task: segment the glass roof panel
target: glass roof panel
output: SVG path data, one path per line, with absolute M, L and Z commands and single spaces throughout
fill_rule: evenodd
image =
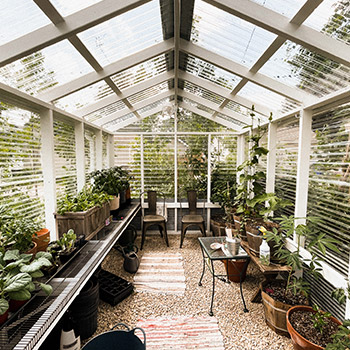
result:
M 129 97 L 128 96 L 128 101 L 132 104 L 138 103 L 139 102 L 156 95 L 166 91 L 169 91 L 169 84 L 171 87 L 172 82 L 171 81 L 167 81 L 162 83 L 145 90 L 139 92 Z
M 64 16 L 64 17 L 81 10 L 101 1 L 102 0 L 73 0 L 75 1 L 69 0 L 51 0 L 51 2 L 62 16 Z
M 123 109 L 126 108 L 126 107 L 123 101 L 120 100 L 116 102 L 98 110 L 97 111 L 85 116 L 84 118 L 89 121 L 92 122 L 96 121 L 104 117 L 111 115 L 111 114 Z
M 104 22 L 77 35 L 103 67 L 108 64 L 130 55 L 163 40 L 160 13 L 159 2 L 155 0 L 152 1 Z
M 349 27 L 350 17 L 349 2 L 342 0 L 338 1 L 330 0 L 324 0 L 318 7 L 303 24 L 311 27 L 316 30 L 321 31 L 330 36 L 350 45 L 349 35 Z
M 193 26 L 192 27 L 191 41 L 198 45 L 249 67 L 252 66 L 276 37 L 276 35 L 243 20 L 200 0 L 195 1 Z
M 283 113 L 301 106 L 298 102 L 288 99 L 280 95 L 262 87 L 250 82 L 249 82 L 239 91 L 238 95 L 245 97 L 251 100 L 253 104 L 258 103 L 272 109 Z
M 214 110 L 202 105 L 203 104 L 198 104 L 198 103 L 192 100 L 187 98 L 183 98 L 183 102 L 184 102 L 197 108 L 198 109 L 206 112 L 212 114 L 215 112 Z
M 118 73 L 118 74 L 111 76 L 111 78 L 116 85 L 122 90 L 156 76 L 164 72 L 172 70 L 174 66 L 173 54 L 163 54 L 149 60 Z
M 250 118 L 251 109 L 249 109 L 234 102 L 230 100 L 226 105 L 225 107 L 242 115 L 243 116 Z M 259 113 L 255 111 L 254 112 L 254 113 L 257 119 L 259 119 L 262 121 L 267 121 L 268 118 Z
M 313 95 L 320 97 L 332 92 L 348 86 L 350 79 L 350 68 L 337 63 L 321 55 L 307 49 L 290 41 L 287 41 L 269 60 L 261 69 L 260 72 L 269 76 L 286 84 L 297 87 Z
M 303 5 L 304 4 L 306 0 L 283 0 L 283 5 L 282 5 L 280 0 L 252 0 L 252 1 L 257 3 L 276 12 L 281 14 L 290 19 L 294 16 Z
M 114 94 L 113 90 L 109 87 L 105 81 L 101 81 L 96 83 L 69 95 L 53 102 L 55 105 L 60 108 L 70 112 L 73 112 L 96 102 L 107 96 Z
M 127 114 L 122 116 L 110 122 L 103 125 L 104 128 L 109 129 L 114 129 L 115 126 L 120 123 L 127 120 L 132 118 L 135 117 L 134 113 L 129 113 Z
M 241 80 L 241 78 L 214 65 L 210 63 L 190 55 L 180 52 L 179 61 L 180 69 L 199 77 L 208 80 L 228 89 L 228 90 L 232 90 Z
M 219 117 L 232 123 L 236 125 L 241 128 L 242 127 L 246 125 L 246 124 L 243 123 L 235 119 L 234 118 L 221 113 L 217 113 L 217 117 Z
M 35 3 L 33 1 L 13 0 L 1 0 L 1 10 L 0 33 L 0 46 L 22 36 L 51 23 L 51 22 Z
M 32 95 L 36 95 L 41 92 L 48 91 L 58 85 L 64 84 L 94 70 L 70 43 L 67 39 L 55 44 L 0 68 L 0 81 L 10 86 Z
M 165 99 L 161 99 L 140 109 L 136 111 L 142 116 L 144 116 L 150 113 L 148 112 L 151 111 L 153 109 L 158 107 L 159 106 L 163 105 L 171 100 L 169 99 L 171 98 L 163 98 Z
M 184 91 L 189 92 L 198 96 L 206 99 L 219 105 L 220 104 L 224 101 L 224 98 L 216 94 L 212 93 L 212 92 L 187 81 L 179 80 L 179 85 Z

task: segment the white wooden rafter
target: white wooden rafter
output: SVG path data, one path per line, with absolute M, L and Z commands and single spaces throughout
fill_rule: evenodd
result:
M 248 68 L 242 65 L 222 56 L 185 40 L 181 40 L 180 50 L 186 53 L 197 57 L 210 63 L 231 73 L 247 79 L 253 83 L 268 89 L 278 94 L 299 102 L 307 102 L 310 98 L 310 96 L 304 92 L 282 83 L 258 72 L 256 73 L 250 72 Z
M 178 81 L 179 61 L 179 57 L 180 35 L 180 15 L 181 11 L 180 4 L 180 0 L 174 0 L 174 69 L 175 77 L 174 81 L 175 97 L 175 102 L 177 101 L 178 89 Z
M 160 100 L 174 95 L 174 89 L 173 89 L 166 91 L 153 96 L 140 102 L 134 104 L 133 107 L 136 111 Z M 96 124 L 101 126 L 106 124 L 114 120 L 122 117 L 130 113 L 129 109 L 125 108 L 121 110 L 113 113 L 107 116 L 101 118 L 94 122 L 96 123 Z
M 117 61 L 108 65 L 103 68 L 103 71 L 95 72 L 91 72 L 68 83 L 59 86 L 46 93 L 41 94 L 37 97 L 47 102 L 50 102 L 59 99 L 93 84 L 105 79 L 122 71 L 132 67 L 157 56 L 171 51 L 174 47 L 174 39 L 170 39 L 154 45 Z
M 74 13 L 64 18 L 64 22 L 56 25 L 50 24 L 43 27 L 10 42 L 0 46 L 0 67 L 26 56 L 43 48 L 61 41 L 110 19 L 121 14 L 146 3 L 151 0 L 103 0 L 80 11 Z
M 251 109 L 253 103 L 255 107 L 255 111 L 261 114 L 266 117 L 268 117 L 271 111 L 271 110 L 264 106 L 256 103 L 244 97 L 236 95 L 232 95 L 228 90 L 210 81 L 200 77 L 194 75 L 187 72 L 179 71 L 179 78 L 190 83 L 192 83 L 200 87 L 209 91 L 226 99 L 236 103 L 246 108 Z M 278 113 L 276 112 L 273 114 L 275 115 Z
M 167 71 L 160 74 L 154 77 L 141 82 L 137 84 L 122 90 L 119 96 L 114 95 L 110 95 L 102 99 L 95 103 L 75 111 L 74 114 L 79 116 L 84 117 L 88 115 L 112 104 L 127 98 L 140 92 L 148 89 L 152 87 L 160 84 L 171 79 L 174 79 L 174 72 L 173 70 Z
M 216 103 L 194 94 L 186 91 L 179 91 L 179 96 L 190 99 L 191 100 L 197 103 L 213 110 L 215 110 L 219 107 Z M 229 109 L 225 108 L 224 110 L 223 108 L 222 114 L 224 114 L 238 121 L 247 125 L 251 124 L 251 119 L 247 117 Z M 212 120 L 215 121 L 217 117 L 212 117 Z M 237 124 L 235 128 L 240 128 Z
M 262 54 L 252 67 L 250 68 L 250 72 L 255 73 L 259 71 L 259 70 L 273 55 L 284 43 L 286 40 L 284 37 L 278 36 L 277 37 Z M 298 24 L 299 25 L 303 23 L 312 13 L 323 0 L 308 0 L 295 15 L 290 21 L 290 23 Z M 247 78 L 243 78 L 231 92 L 232 95 L 236 95 L 248 82 Z M 229 101 L 227 98 L 220 106 L 220 109 L 226 106 Z
M 282 36 L 315 52 L 347 66 L 350 66 L 350 46 L 305 25 L 299 25 L 295 23 L 291 23 L 288 18 L 280 14 L 252 1 L 241 0 L 232 2 L 231 0 L 203 0 L 206 2 L 231 14 L 258 26 L 279 36 Z

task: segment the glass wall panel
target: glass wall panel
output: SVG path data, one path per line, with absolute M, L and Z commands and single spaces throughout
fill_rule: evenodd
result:
M 349 231 L 350 223 L 350 105 L 346 104 L 336 109 L 313 117 L 312 127 L 313 133 L 313 141 L 311 153 L 310 179 L 309 184 L 308 210 L 311 215 L 319 217 L 321 221 L 318 225 L 320 231 L 331 237 L 337 239 L 340 243 L 339 245 L 340 253 L 335 253 L 327 258 L 327 262 L 342 273 L 347 274 L 350 249 L 349 244 L 350 235 Z
M 104 168 L 108 168 L 108 153 L 107 149 L 108 145 L 108 135 L 104 133 L 103 132 L 103 136 L 102 141 L 103 141 L 102 146 L 102 167 Z
M 174 199 L 174 192 L 175 180 L 174 176 L 175 172 L 174 165 L 174 136 L 156 135 L 144 135 L 143 140 L 144 154 L 143 158 L 144 166 L 144 190 L 155 190 L 163 193 L 167 199 Z
M 76 164 L 75 135 L 74 126 L 61 121 L 55 120 L 54 123 L 54 157 L 55 165 L 56 187 L 57 200 L 66 195 L 66 194 L 73 195 L 77 193 L 77 183 Z
M 141 184 L 141 149 L 140 136 L 136 135 L 116 135 L 114 138 L 114 145 L 115 149 L 114 156 L 114 165 L 123 167 L 129 170 L 129 171 L 132 176 L 132 178 L 130 182 L 131 186 L 131 191 L 133 198 L 137 198 L 140 194 Z
M 278 123 L 276 137 L 277 141 L 276 150 L 276 167 L 275 192 L 278 197 L 291 201 L 293 205 L 280 210 L 276 211 L 275 216 L 277 217 L 283 215 L 294 215 L 295 210 L 296 186 L 297 164 L 298 148 L 299 126 L 299 119 L 293 117 L 286 120 L 284 120 Z
M 36 218 L 42 221 L 44 220 L 44 206 L 43 179 L 41 157 L 41 148 L 40 119 L 38 115 L 29 112 L 4 103 L 0 103 L 0 205 L 12 209 L 20 215 Z
M 85 161 L 85 172 L 86 180 L 89 173 L 96 170 L 96 136 L 92 131 L 84 129 L 84 139 Z

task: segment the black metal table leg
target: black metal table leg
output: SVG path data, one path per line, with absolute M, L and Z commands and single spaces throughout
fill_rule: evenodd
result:
M 240 291 L 243 304 L 244 308 L 243 311 L 246 313 L 250 311 L 247 309 L 243 293 L 242 284 L 242 272 L 240 274 Z M 243 270 L 242 271 L 244 271 L 247 267 L 247 266 L 249 263 L 250 259 L 246 259 L 245 265 Z
M 209 316 L 213 316 L 213 310 L 212 312 L 213 306 L 214 297 L 215 291 L 215 277 L 216 279 L 214 268 L 213 260 L 210 260 L 211 263 L 212 273 L 213 280 L 212 291 L 211 306 L 210 307 Z
M 205 260 L 205 256 L 202 248 L 201 248 L 203 259 L 203 265 L 202 274 L 200 278 L 200 280 L 198 284 L 200 286 L 202 286 L 202 281 L 205 271 L 205 267 L 206 263 Z

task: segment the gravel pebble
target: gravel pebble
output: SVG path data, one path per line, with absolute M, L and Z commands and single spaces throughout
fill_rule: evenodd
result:
M 118 322 L 122 322 L 134 327 L 139 319 L 144 319 L 158 317 L 171 317 L 183 315 L 194 316 L 208 316 L 211 297 L 212 279 L 207 269 L 201 287 L 197 285 L 202 271 L 202 255 L 196 234 L 188 234 L 185 239 L 183 248 L 179 249 L 180 235 L 169 235 L 170 248 L 166 247 L 165 242 L 157 235 L 147 235 L 143 251 L 137 252 L 140 258 L 144 252 L 182 252 L 186 281 L 186 290 L 184 296 L 173 295 L 169 294 L 139 293 L 135 292 L 114 307 L 100 300 L 98 318 L 98 328 L 94 336 L 110 329 Z M 227 284 L 217 280 L 215 285 L 216 289 L 213 309 L 214 315 L 218 321 L 220 330 L 224 338 L 225 350 L 289 350 L 293 349 L 290 339 L 276 334 L 265 323 L 262 304 L 253 303 L 249 302 L 263 276 L 251 262 L 247 272 L 247 277 L 243 285 L 243 290 L 249 313 L 244 313 L 238 283 Z M 132 282 L 134 276 L 123 270 L 123 259 L 120 253 L 113 248 L 102 264 L 103 269 L 107 270 L 127 280 Z M 216 262 L 216 271 L 224 270 L 224 265 L 220 262 Z M 135 242 L 140 247 L 140 236 Z

